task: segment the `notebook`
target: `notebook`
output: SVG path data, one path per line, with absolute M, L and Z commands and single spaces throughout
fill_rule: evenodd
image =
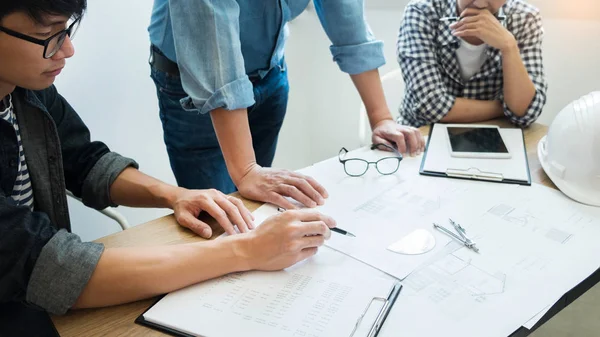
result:
M 135 321 L 140 324 L 181 336 L 245 336 L 280 337 L 293 336 L 322 337 L 375 336 L 396 299 L 401 288 L 395 279 L 384 276 L 370 267 L 328 248 L 323 248 L 314 257 L 282 271 L 272 272 L 255 271 L 231 274 L 194 285 L 166 295 L 156 303 Z

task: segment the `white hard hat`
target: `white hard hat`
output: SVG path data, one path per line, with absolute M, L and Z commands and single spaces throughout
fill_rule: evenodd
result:
M 538 156 L 544 170 L 557 187 L 565 194 L 576 201 L 593 206 L 600 206 L 600 92 L 593 92 L 569 104 L 558 114 L 552 123 L 546 136 L 539 141 L 538 148 Z

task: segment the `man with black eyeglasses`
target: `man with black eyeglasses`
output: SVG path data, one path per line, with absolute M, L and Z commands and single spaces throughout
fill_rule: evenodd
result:
M 74 52 L 71 41 L 86 6 L 85 0 L 5 0 L 0 3 L 0 336 L 41 336 L 49 334 L 37 318 L 48 321 L 39 309 L 60 315 L 71 308 L 100 307 L 133 301 L 168 292 L 228 273 L 252 269 L 275 270 L 287 267 L 314 254 L 330 234 L 329 227 L 336 225 L 332 219 L 313 211 L 289 211 L 269 219 L 254 231 L 253 217 L 240 200 L 213 190 L 188 190 L 163 183 L 138 171 L 136 162 L 112 152 L 101 142 L 91 141 L 89 131 L 77 114 L 52 84 Z M 235 226 L 243 233 L 214 241 L 146 248 L 105 248 L 101 244 L 81 241 L 71 230 L 65 190 L 70 190 L 87 205 L 98 209 L 119 205 L 172 208 L 179 224 L 209 239 L 213 233 L 209 226 L 197 218 L 201 212 L 210 213 L 229 234 L 236 234 Z

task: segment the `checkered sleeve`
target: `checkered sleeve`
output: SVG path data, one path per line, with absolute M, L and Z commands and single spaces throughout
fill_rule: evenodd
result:
M 542 52 L 542 43 L 544 32 L 541 17 L 538 10 L 516 14 L 514 18 L 516 26 L 522 27 L 515 32 L 515 37 L 518 42 L 522 60 L 536 89 L 535 95 L 525 115 L 521 117 L 514 114 L 503 99 L 504 113 L 514 125 L 526 127 L 533 123 L 540 115 L 546 102 L 546 95 L 548 87 L 544 72 Z
M 410 104 L 405 104 L 404 108 L 410 110 L 404 112 L 421 120 L 425 120 L 429 123 L 436 123 L 449 113 L 457 97 L 449 94 L 444 84 L 439 66 L 435 54 L 435 42 L 434 27 L 431 23 L 437 16 L 432 8 L 417 2 L 408 4 L 405 10 L 403 21 L 400 28 L 397 44 L 397 55 L 406 86 L 406 98 Z

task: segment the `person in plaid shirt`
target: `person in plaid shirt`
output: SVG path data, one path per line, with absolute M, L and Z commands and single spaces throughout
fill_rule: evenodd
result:
M 397 55 L 406 85 L 405 97 L 400 109 L 399 123 L 416 127 L 437 122 L 460 123 L 479 122 L 505 116 L 515 125 L 526 127 L 535 121 L 541 113 L 546 101 L 547 83 L 545 79 L 542 54 L 543 27 L 539 10 L 521 0 L 413 0 L 406 6 L 397 44 Z

